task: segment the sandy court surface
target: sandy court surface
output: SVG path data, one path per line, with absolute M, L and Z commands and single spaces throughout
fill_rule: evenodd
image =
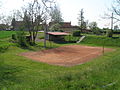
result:
M 34 60 L 50 64 L 54 65 L 67 66 L 72 66 L 85 63 L 86 62 L 92 60 L 92 59 L 97 57 L 101 55 L 102 55 L 102 47 L 93 47 L 89 46 L 75 45 L 67 45 L 69 46 L 64 46 L 57 48 L 46 50 L 39 51 L 35 52 L 31 52 L 23 53 L 21 55 L 31 59 Z M 106 51 L 110 51 L 113 49 L 105 48 L 105 53 Z

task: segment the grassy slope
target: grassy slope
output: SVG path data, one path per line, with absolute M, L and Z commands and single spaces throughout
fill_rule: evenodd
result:
M 11 47 L 7 52 L 0 55 L 0 60 L 4 60 L 5 69 L 4 74 L 5 72 L 6 77 L 0 79 L 4 82 L 0 82 L 1 86 L 1 88 L 8 88 L 8 90 L 36 90 L 43 89 L 48 90 L 53 89 L 51 90 L 58 89 L 68 89 L 75 90 L 79 88 L 85 90 L 83 89 L 91 90 L 95 89 L 102 90 L 100 89 L 111 90 L 120 88 L 120 70 L 119 72 L 120 66 L 120 62 L 119 57 L 120 59 L 120 50 L 118 49 L 117 51 L 106 54 L 103 56 L 99 57 L 99 58 L 85 64 L 72 67 L 66 67 L 54 66 L 42 63 L 39 62 L 39 63 L 20 56 L 18 55 L 19 53 L 28 51 L 29 50 L 25 50 L 15 47 Z M 3 80 L 4 78 L 5 80 L 5 81 Z
M 0 39 L 7 38 L 11 36 L 11 35 L 15 33 L 15 31 L 0 31 Z
M 118 37 L 109 38 L 105 36 L 97 36 L 93 35 L 90 35 L 86 36 L 86 38 L 80 43 L 85 44 L 89 44 L 87 45 L 91 44 L 89 45 L 99 46 L 103 46 L 104 43 L 105 46 L 116 47 L 120 47 L 120 38 Z
M 116 51 L 105 54 L 105 55 L 95 59 L 93 61 L 86 63 L 85 64 L 72 67 L 63 67 L 50 65 L 38 62 L 19 56 L 19 53 L 30 51 L 31 50 L 27 50 L 16 47 L 10 47 L 5 53 L 1 53 L 0 56 L 0 61 L 2 62 L 2 66 L 0 63 L 0 87 L 1 88 L 5 90 L 41 90 L 39 89 L 46 90 L 91 90 L 119 90 L 120 86 L 120 59 L 119 61 L 120 55 L 120 49 L 116 47 Z M 87 42 L 91 42 L 94 40 L 89 39 L 89 41 Z M 55 46 L 57 47 L 58 45 L 56 44 Z M 87 44 L 88 43 L 83 43 L 83 44 Z M 102 41 L 102 39 L 99 40 Z

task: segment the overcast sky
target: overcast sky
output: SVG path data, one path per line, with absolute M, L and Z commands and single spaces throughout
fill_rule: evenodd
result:
M 62 14 L 64 21 L 68 22 L 72 21 L 70 22 L 74 25 L 77 25 L 78 23 L 77 17 L 78 17 L 79 12 L 83 7 L 85 20 L 89 20 L 89 22 L 95 21 L 97 22 L 99 27 L 109 27 L 110 25 L 110 20 L 104 20 L 100 17 L 104 16 L 104 13 L 107 12 L 108 12 L 108 8 L 110 8 L 112 4 L 113 0 L 57 0 L 57 4 L 58 4 L 62 13 Z M 1 0 L 3 5 L 2 8 L 2 12 L 7 13 L 10 11 L 12 11 L 14 9 L 19 9 L 23 4 L 23 0 L 5 0 Z M 24 0 L 25 2 L 26 0 Z M 28 0 L 26 1 L 30 1 Z
M 89 22 L 96 21 L 100 27 L 102 27 L 106 26 L 106 27 L 110 26 L 110 20 L 104 20 L 100 17 L 104 16 L 104 13 L 108 13 L 108 8 L 110 8 L 112 4 L 113 0 L 57 0 L 57 2 L 58 2 L 61 9 L 62 14 L 65 21 L 71 21 L 73 25 L 74 23 L 75 25 L 78 24 L 78 20 L 77 19 L 79 12 L 83 7 L 84 11 L 84 16 L 86 20 L 89 20 Z

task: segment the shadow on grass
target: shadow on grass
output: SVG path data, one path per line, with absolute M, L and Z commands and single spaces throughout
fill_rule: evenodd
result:
M 3 88 L 8 88 L 8 87 L 17 83 L 20 83 L 21 81 L 19 76 L 17 76 L 17 72 L 18 74 L 22 69 L 19 67 L 8 65 L 0 62 L 0 89 Z
M 113 37 L 111 38 L 116 39 L 120 38 L 120 37 Z
M 52 41 L 52 43 L 47 44 L 46 49 L 58 48 L 59 47 L 65 45 L 75 44 L 77 42 L 73 41 Z M 44 49 L 44 46 L 43 47 Z
M 20 47 L 20 48 L 25 50 L 36 51 L 42 49 L 44 47 L 37 45 L 39 44 L 34 44 L 36 45 L 32 45 L 30 46 L 29 44 L 29 47 Z
M 61 44 L 65 44 L 76 43 L 76 41 L 54 41 L 54 43 Z

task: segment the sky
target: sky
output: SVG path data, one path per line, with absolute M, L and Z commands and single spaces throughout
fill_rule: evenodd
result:
M 109 9 L 112 5 L 113 0 L 56 0 L 57 2 L 57 4 L 60 8 L 62 15 L 63 18 L 65 22 L 71 22 L 73 26 L 74 25 L 78 25 L 78 19 L 77 21 L 78 13 L 79 15 L 81 9 L 85 10 L 84 11 L 84 16 L 85 20 L 88 20 L 90 22 L 96 21 L 97 22 L 99 27 L 103 28 L 104 27 L 110 27 L 110 20 L 103 19 L 102 17 L 103 17 L 105 13 L 109 13 L 110 14 L 108 10 L 108 7 Z M 23 4 L 23 0 L 6 0 L 1 0 L 2 5 L 1 9 L 2 13 L 7 14 L 9 14 L 7 13 L 15 9 L 20 9 L 20 8 Z M 28 0 L 24 0 L 25 1 L 30 1 Z
M 113 0 L 57 0 L 57 1 L 62 13 L 62 15 L 65 21 L 71 22 L 73 25 L 77 25 L 78 23 L 78 19 L 77 21 L 78 13 L 79 15 L 81 9 L 83 9 L 84 13 L 83 15 L 84 15 L 85 20 L 88 20 L 90 22 L 96 21 L 97 22 L 99 27 L 109 27 L 110 25 L 110 20 L 106 20 L 101 18 L 103 17 L 105 13 L 109 13 L 108 10 L 109 12 L 108 8 L 111 8 Z

